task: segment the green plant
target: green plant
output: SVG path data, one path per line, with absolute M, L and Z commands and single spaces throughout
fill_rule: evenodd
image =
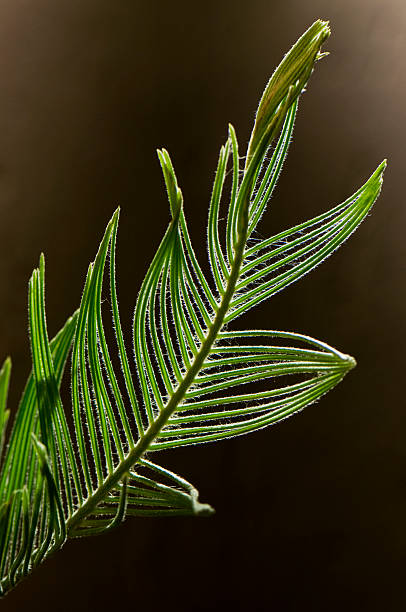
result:
M 227 143 L 221 148 L 209 210 L 208 231 L 209 260 L 213 274 L 213 285 L 205 278 L 191 245 L 183 210 L 183 198 L 167 151 L 158 151 L 173 217 L 143 282 L 135 308 L 133 338 L 139 389 L 135 385 L 123 339 L 116 292 L 115 251 L 119 211 L 112 216 L 94 262 L 89 267 L 80 308 L 50 342 L 47 333 L 44 290 L 44 256 L 29 282 L 29 323 L 33 368 L 21 400 L 2 465 L 0 481 L 0 561 L 1 591 L 3 595 L 65 542 L 66 538 L 103 533 L 121 523 L 125 516 L 211 514 L 211 507 L 199 502 L 197 492 L 187 481 L 145 458 L 147 452 L 222 439 L 252 431 L 277 422 L 304 408 L 334 387 L 355 364 L 353 359 L 317 340 L 295 333 L 271 331 L 232 331 L 227 328 L 234 319 L 312 270 L 347 239 L 367 214 L 380 192 L 385 161 L 353 196 L 326 213 L 265 240 L 251 238 L 273 192 L 288 150 L 299 98 L 321 54 L 320 49 L 330 32 L 327 22 L 317 21 L 309 28 L 287 54 L 270 79 L 260 102 L 242 170 L 234 128 L 230 125 Z M 108 254 L 112 316 L 122 373 L 117 378 L 104 330 L 102 312 L 102 288 Z M 72 422 L 69 426 L 58 390 L 71 349 Z M 0 373 L 0 432 L 3 445 L 8 415 L 6 404 L 11 362 L 7 358 Z M 232 170 L 224 243 L 220 238 L 220 203 L 230 160 Z M 257 381 L 299 374 L 293 382 L 258 391 Z

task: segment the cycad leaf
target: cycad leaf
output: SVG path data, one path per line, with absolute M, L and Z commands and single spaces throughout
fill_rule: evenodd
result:
M 89 267 L 79 310 L 52 342 L 48 340 L 45 309 L 45 276 L 43 256 L 29 283 L 29 321 L 33 368 L 15 420 L 0 479 L 0 589 L 5 593 L 69 537 L 97 534 L 115 528 L 128 516 L 207 515 L 213 508 L 199 502 L 197 490 L 184 479 L 144 458 L 148 452 L 222 439 L 250 432 L 280 421 L 311 404 L 336 385 L 356 362 L 324 343 L 294 332 L 228 330 L 227 324 L 254 305 L 302 277 L 341 245 L 367 214 L 380 191 L 384 162 L 352 198 L 328 212 L 266 240 L 254 241 L 254 233 L 273 192 L 288 151 L 299 99 L 319 57 L 321 45 L 329 34 L 328 23 L 317 21 L 296 43 L 273 74 L 261 100 L 242 169 L 235 129 L 229 125 L 228 139 L 220 152 L 210 203 L 208 225 L 208 257 L 214 279 L 206 279 L 193 248 L 184 214 L 183 197 L 167 150 L 158 150 L 172 217 L 167 230 L 141 286 L 134 311 L 133 340 L 136 373 L 132 371 L 120 319 L 115 272 L 115 255 L 119 210 L 113 214 L 94 261 Z M 72 343 L 71 389 L 72 397 L 72 423 L 69 427 L 59 391 L 66 358 Z M 109 292 L 118 356 L 109 344 L 102 310 L 104 277 L 109 256 Z M 7 359 L 0 373 L 0 436 L 4 436 L 10 363 Z M 227 192 L 229 196 L 228 210 L 224 215 L 222 209 Z M 231 160 L 231 185 L 226 184 Z

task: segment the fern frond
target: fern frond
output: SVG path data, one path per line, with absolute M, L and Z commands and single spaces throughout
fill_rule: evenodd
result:
M 183 478 L 145 458 L 146 453 L 238 436 L 277 423 L 308 406 L 337 385 L 356 361 L 324 343 L 298 333 L 265 330 L 235 331 L 228 328 L 231 321 L 311 271 L 348 238 L 368 213 L 380 191 L 385 161 L 355 194 L 331 210 L 263 241 L 251 239 L 272 195 L 288 151 L 299 100 L 330 31 L 326 22 L 317 21 L 300 38 L 273 74 L 260 101 L 243 169 L 240 165 L 239 150 L 235 129 L 230 125 L 226 142 L 220 151 L 209 208 L 207 238 L 212 280 L 205 277 L 194 251 L 185 218 L 183 198 L 168 151 L 158 150 L 171 212 L 171 221 L 141 286 L 134 311 L 133 338 L 135 373 L 128 356 L 120 320 L 115 271 L 115 257 L 119 210 L 112 215 L 94 261 L 89 266 L 80 306 L 53 340 L 48 339 L 45 302 L 45 261 L 42 255 L 29 283 L 29 327 L 33 367 L 13 425 L 0 476 L 0 575 L 1 595 L 7 592 L 70 537 L 92 536 L 115 528 L 128 516 L 209 515 L 213 508 L 199 502 L 197 490 Z M 0 371 L 0 458 L 9 411 L 6 406 L 11 364 L 8 358 Z M 106 275 L 109 279 L 113 326 L 117 347 L 108 345 L 101 300 Z M 63 407 L 59 389 L 70 349 L 71 371 L 72 425 Z M 228 211 L 222 211 L 225 195 L 229 193 Z M 231 166 L 231 186 L 226 183 Z

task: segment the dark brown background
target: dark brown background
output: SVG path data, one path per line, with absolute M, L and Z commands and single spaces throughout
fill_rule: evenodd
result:
M 264 235 L 319 213 L 351 194 L 386 155 L 389 159 L 384 191 L 373 213 L 343 249 L 301 282 L 248 315 L 239 325 L 298 330 L 324 340 L 357 357 L 359 366 L 337 389 L 318 404 L 273 429 L 215 445 L 177 451 L 159 459 L 198 485 L 202 500 L 211 502 L 218 511 L 212 519 L 132 520 L 110 535 L 87 541 L 71 542 L 1 603 L 6 612 L 38 607 L 66 611 L 133 609 L 195 611 L 214 609 L 299 611 L 406 610 L 406 407 L 404 403 L 405 199 L 401 189 L 404 183 L 406 14 L 405 0 L 323 0 L 167 2 L 128 0 L 3 0 L 0 5 L 0 266 L 1 289 L 0 354 L 12 354 L 14 366 L 10 403 L 15 406 L 30 365 L 26 326 L 26 285 L 41 250 L 46 253 L 48 324 L 52 335 L 78 304 L 85 272 L 116 204 L 122 205 L 118 261 L 122 314 L 128 329 L 138 287 L 169 218 L 155 148 L 163 145 L 170 149 L 185 196 L 187 212 L 195 239 L 202 247 L 208 200 L 219 147 L 225 138 L 228 120 L 235 124 L 242 144 L 247 141 L 258 98 L 272 69 L 296 38 L 318 17 L 331 19 L 330 57 L 319 64 L 301 106 L 288 163 L 262 229 Z

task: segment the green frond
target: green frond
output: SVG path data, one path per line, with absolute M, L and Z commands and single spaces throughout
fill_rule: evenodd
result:
M 255 231 L 272 195 L 288 151 L 300 97 L 317 61 L 322 57 L 321 46 L 330 33 L 327 22 L 317 21 L 298 40 L 273 74 L 261 99 L 242 168 L 235 130 L 230 124 L 227 141 L 220 151 L 209 208 L 207 238 L 212 279 L 205 276 L 194 251 L 184 213 L 183 198 L 169 153 L 164 149 L 158 151 L 172 218 L 144 279 L 136 301 L 133 320 L 134 365 L 129 358 L 120 319 L 115 264 L 119 209 L 109 222 L 94 261 L 89 265 L 79 308 L 52 341 L 48 339 L 45 299 L 45 261 L 43 255 L 29 282 L 29 330 L 33 367 L 13 423 L 0 474 L 0 595 L 7 592 L 70 537 L 94 535 L 116 528 L 128 516 L 210 515 L 214 509 L 199 501 L 197 490 L 187 480 L 144 458 L 150 452 L 235 437 L 279 422 L 315 402 L 339 383 L 355 363 L 354 359 L 320 341 L 298 333 L 261 330 L 232 331 L 228 326 L 234 319 L 308 273 L 345 242 L 369 212 L 379 194 L 386 161 L 381 164 L 364 185 L 341 205 L 265 240 L 255 240 Z M 0 460 L 8 417 L 7 396 L 12 362 L 8 358 L 0 371 Z M 61 400 L 60 387 L 70 349 L 72 426 Z M 110 346 L 102 307 L 105 281 L 109 283 L 111 318 L 116 346 Z

